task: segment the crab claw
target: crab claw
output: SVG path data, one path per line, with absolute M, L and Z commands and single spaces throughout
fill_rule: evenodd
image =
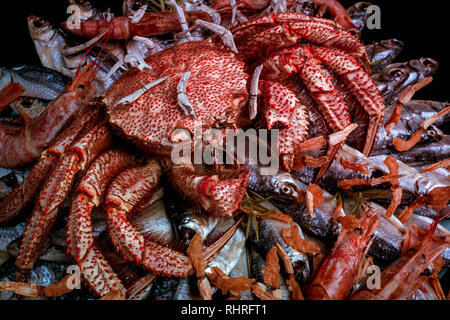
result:
M 175 188 L 191 199 L 200 203 L 205 210 L 214 214 L 221 216 L 231 216 L 238 208 L 244 197 L 248 183 L 249 177 L 248 173 L 239 174 L 239 176 L 230 178 L 221 178 L 216 175 L 209 176 L 207 175 L 199 175 L 192 166 L 177 166 L 172 168 L 169 174 L 170 179 Z

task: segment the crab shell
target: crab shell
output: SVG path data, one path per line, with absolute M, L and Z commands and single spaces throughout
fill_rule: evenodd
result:
M 145 151 L 159 156 L 168 157 L 174 146 L 170 135 L 178 128 L 188 129 L 192 134 L 196 127 L 206 128 L 217 127 L 233 127 L 240 117 L 248 99 L 247 85 L 248 75 L 244 70 L 245 64 L 237 59 L 232 52 L 206 41 L 184 43 L 149 57 L 145 60 L 152 69 L 143 71 L 132 69 L 126 73 L 109 89 L 104 98 L 111 124 L 118 128 L 138 146 Z M 180 80 L 186 72 L 190 71 L 191 75 L 186 85 L 186 93 L 194 109 L 196 118 L 185 114 L 183 110 L 178 104 L 178 96 L 177 87 Z M 166 80 L 148 90 L 132 103 L 117 103 L 122 99 L 135 92 L 150 83 L 166 76 Z

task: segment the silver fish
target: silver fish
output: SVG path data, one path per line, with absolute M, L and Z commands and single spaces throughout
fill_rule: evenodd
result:
M 195 208 L 187 201 L 183 200 L 173 189 L 169 189 L 165 194 L 164 200 L 169 217 L 173 224 L 174 229 L 178 239 L 185 242 L 187 246 L 189 242 L 196 233 L 202 234 L 201 235 L 204 240 L 216 226 L 220 219 L 205 212 L 199 208 L 195 207 Z
M 245 246 L 245 241 L 246 241 L 244 232 L 239 228 L 227 243 L 212 260 L 208 263 L 205 269 L 205 273 L 211 273 L 212 267 L 216 266 L 221 270 L 228 275 L 237 263 L 241 256 Z M 213 239 L 221 234 L 225 232 L 235 224 L 234 220 L 229 218 L 223 218 L 217 225 L 211 233 L 209 237 Z
M 67 69 L 64 59 L 63 51 L 67 46 L 65 39 L 59 31 L 47 21 L 36 16 L 28 16 L 28 26 L 30 34 L 35 46 L 36 51 L 43 66 L 50 69 L 58 71 L 68 76 L 71 76 L 71 71 Z
M 70 80 L 68 77 L 56 71 L 46 67 L 30 65 L 23 65 L 12 69 L 0 68 L 0 90 L 6 85 L 11 82 L 19 83 L 25 90 L 23 96 L 47 100 L 53 100 L 57 98 L 64 89 Z
M 219 252 L 212 261 L 209 262 L 205 269 L 205 273 L 211 273 L 211 268 L 215 266 L 228 275 L 238 263 L 244 251 L 245 243 L 245 236 L 242 230 L 239 228 L 228 242 Z M 173 297 L 176 300 L 201 300 L 200 294 L 196 288 L 196 281 L 195 277 L 188 277 L 180 280 L 176 291 Z M 220 221 L 208 237 L 214 239 L 222 234 L 234 224 L 234 220 L 225 218 Z M 212 293 L 214 293 L 217 289 L 212 286 Z
M 371 68 L 373 72 L 382 70 L 395 60 L 395 59 L 400 53 L 404 47 L 404 43 L 396 39 L 390 39 L 386 40 L 382 40 L 373 44 L 366 46 L 366 51 L 371 63 Z
M 396 101 L 398 96 L 406 87 L 419 82 L 425 78 L 434 74 L 440 64 L 431 58 L 421 58 L 419 59 L 415 59 L 402 63 L 397 63 L 389 65 L 380 72 L 374 73 L 372 77 L 382 96 L 388 109 L 393 107 Z
M 368 16 L 368 7 L 372 5 L 372 3 L 366 2 L 358 2 L 348 8 L 347 11 L 348 15 L 349 15 L 352 22 L 357 28 L 357 30 L 351 30 L 353 34 L 356 34 L 359 38 L 361 34 L 361 32 L 364 28 L 365 27 Z
M 267 218 L 261 219 L 258 223 L 259 231 L 259 240 L 256 240 L 252 231 L 251 237 L 253 244 L 257 248 L 265 255 L 278 243 L 281 245 L 287 254 L 294 268 L 296 278 L 300 283 L 304 283 L 310 278 L 310 271 L 309 260 L 307 255 L 294 249 L 286 244 L 281 235 L 284 229 L 292 227 L 292 224 L 274 219 Z M 295 223 L 294 225 L 297 227 L 300 237 L 304 239 L 304 235 L 299 225 Z

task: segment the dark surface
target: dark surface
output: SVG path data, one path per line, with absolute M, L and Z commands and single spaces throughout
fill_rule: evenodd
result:
M 405 49 L 397 61 L 405 61 L 413 58 L 428 57 L 435 59 L 441 64 L 432 84 L 420 91 L 415 97 L 419 99 L 430 99 L 442 101 L 449 100 L 447 80 L 446 74 L 450 74 L 450 66 L 449 55 L 446 49 L 446 43 L 448 39 L 448 25 L 449 13 L 443 5 L 443 1 L 434 0 L 426 1 L 410 1 L 372 0 L 372 3 L 379 5 L 381 9 L 382 30 L 364 30 L 363 39 L 366 44 L 376 40 L 396 38 L 405 42 Z M 67 0 L 14 0 L 2 2 L 2 6 L 0 24 L 2 49 L 1 51 L 0 66 L 12 66 L 27 63 L 40 63 L 28 33 L 26 17 L 31 14 L 40 15 L 54 22 L 64 21 L 69 15 L 65 13 L 67 6 Z M 105 7 L 112 6 L 115 13 L 120 14 L 122 0 L 91 0 L 99 7 Z M 356 2 L 351 0 L 340 0 L 346 8 Z

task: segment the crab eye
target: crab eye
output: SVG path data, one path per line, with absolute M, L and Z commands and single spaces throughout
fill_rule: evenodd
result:
M 398 78 L 404 75 L 404 72 L 401 70 L 396 68 L 389 71 L 389 76 L 393 78 Z

